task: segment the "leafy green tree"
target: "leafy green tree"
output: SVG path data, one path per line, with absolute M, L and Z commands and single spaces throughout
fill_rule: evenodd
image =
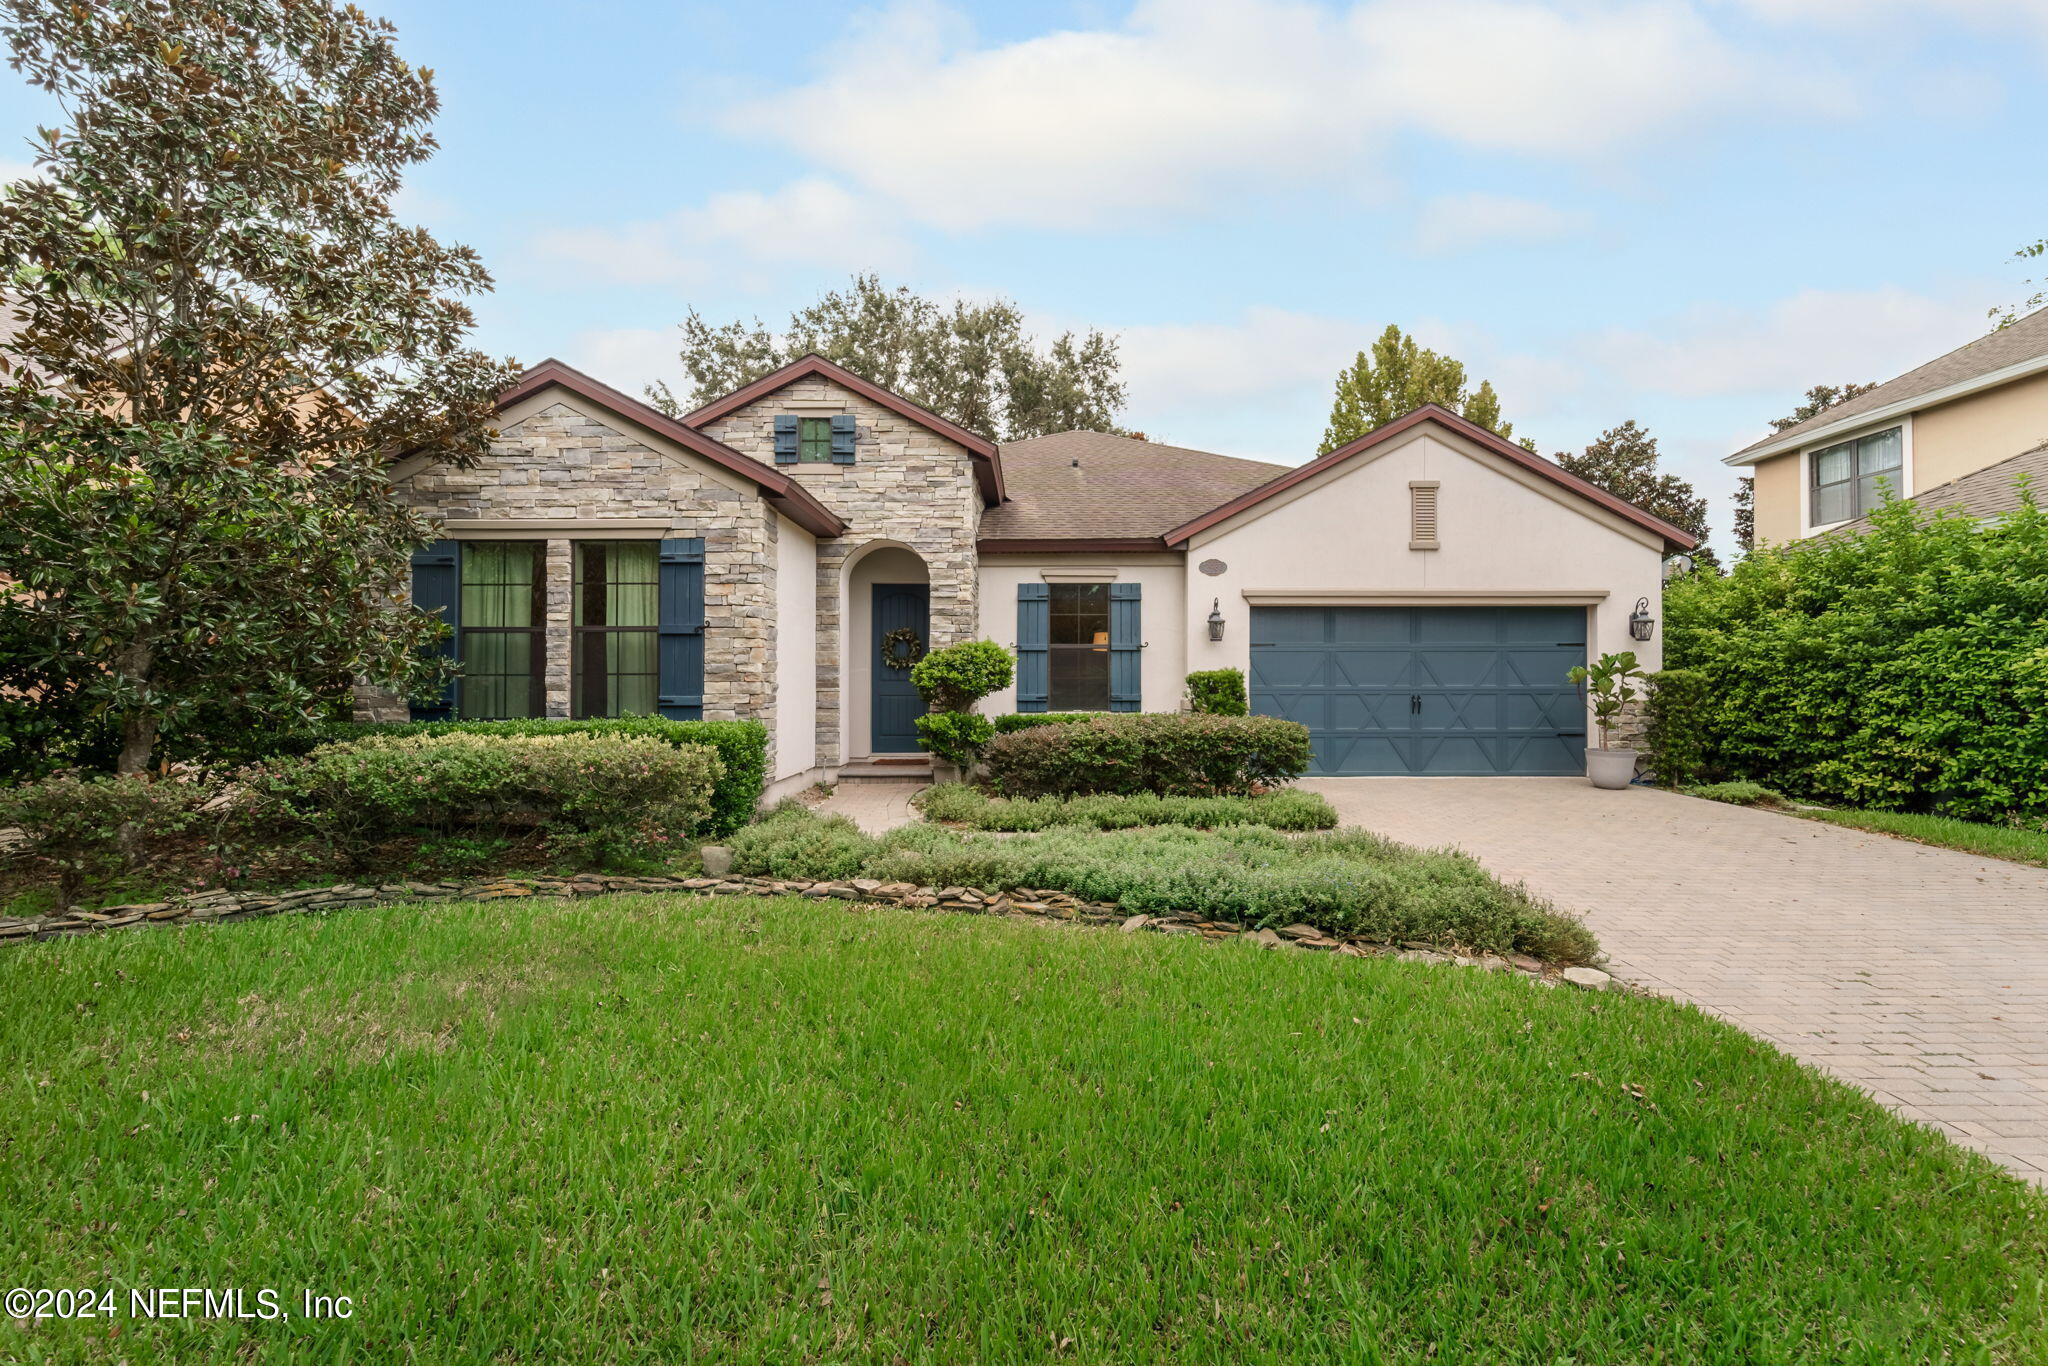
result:
M 1560 452 L 1553 456 L 1555 463 L 1574 474 L 1692 534 L 1700 542 L 1690 554 L 1704 568 L 1719 568 L 1719 562 L 1708 544 L 1707 503 L 1684 478 L 1660 470 L 1657 440 L 1632 420 L 1606 431 L 1579 454 Z
M 2033 288 L 2033 292 L 2016 304 L 2000 309 L 1993 309 L 1990 314 L 2000 329 L 2011 325 L 2030 313 L 2048 304 L 2048 279 L 2038 279 L 2028 282 Z M 2048 257 L 2048 237 L 2022 247 L 2014 253 L 2013 259 L 2019 261 L 2037 261 Z
M 1502 421 L 1498 398 L 1489 381 L 1470 390 L 1465 366 L 1459 361 L 1423 347 L 1396 325 L 1389 325 L 1369 351 L 1361 352 L 1338 377 L 1334 402 L 1319 454 L 1328 453 L 1428 403 L 1435 403 L 1505 438 L 1512 438 L 1512 425 Z M 1533 444 L 1525 438 L 1521 444 L 1533 451 Z
M 1754 549 L 1754 476 L 1744 476 L 1738 479 L 1738 486 L 1732 497 L 1734 510 L 1733 521 L 1733 533 L 1735 541 L 1743 552 L 1747 553 Z
M 13 581 L 0 638 L 23 643 L 28 674 L 119 724 L 119 772 L 146 770 L 162 733 L 207 714 L 237 727 L 285 724 L 329 706 L 358 677 L 404 689 L 423 681 L 418 648 L 444 629 L 406 606 L 407 551 L 429 528 L 391 498 L 387 466 L 402 451 L 472 463 L 488 443 L 493 399 L 512 371 L 464 344 L 473 317 L 461 298 L 491 284 L 475 253 L 394 221 L 389 205 L 405 170 L 435 150 L 428 126 L 438 105 L 430 74 L 398 56 L 389 24 L 328 0 L 98 0 L 4 0 L 0 23 L 15 68 L 56 100 L 64 126 L 41 131 L 40 177 L 14 182 L 0 199 L 0 250 L 20 324 L 0 402 L 0 573 Z
M 1815 385 L 1807 391 L 1802 402 L 1788 416 L 1772 420 L 1770 424 L 1774 430 L 1781 432 L 1877 387 L 1876 383 L 1859 383 L 1851 382 L 1839 386 L 1827 385 Z
M 712 325 L 693 309 L 682 323 L 681 364 L 691 383 L 690 407 L 697 407 L 812 352 L 990 439 L 1015 440 L 1078 429 L 1122 434 L 1115 420 L 1125 401 L 1116 339 L 1099 331 L 1065 332 L 1045 346 L 1025 331 L 1023 313 L 1009 300 L 935 302 L 902 287 L 886 288 L 875 274 L 865 274 L 793 314 L 779 335 L 759 320 Z M 673 415 L 687 410 L 666 383 L 649 387 L 649 399 Z

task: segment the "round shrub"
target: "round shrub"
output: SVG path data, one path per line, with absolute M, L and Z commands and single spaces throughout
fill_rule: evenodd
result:
M 85 777 L 61 774 L 0 792 L 0 827 L 19 827 L 27 841 L 23 854 L 55 876 L 60 902 L 69 908 L 88 890 L 147 865 L 159 840 L 187 829 L 197 820 L 199 808 L 218 792 L 206 784 L 141 777 Z
M 1231 716 L 1249 715 L 1248 693 L 1244 673 L 1235 668 L 1190 672 L 1185 679 L 1190 710 L 1197 713 Z
M 1141 713 L 1099 716 L 1086 722 L 1030 728 L 994 738 L 982 753 L 987 781 L 999 794 L 1016 797 L 1059 796 L 1114 793 L 1204 796 L 1246 794 L 1301 775 L 1311 761 L 1307 727 L 1277 718 Z
M 1014 663 L 1010 653 L 991 640 L 964 641 L 927 653 L 911 668 L 911 681 L 927 704 L 935 711 L 965 711 L 982 698 L 1009 685 L 1014 675 Z

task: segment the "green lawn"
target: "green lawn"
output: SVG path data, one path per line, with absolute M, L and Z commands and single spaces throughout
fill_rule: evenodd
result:
M 2048 831 L 2030 830 L 1923 814 L 1857 810 L 1817 809 L 1796 811 L 1801 816 L 1843 826 L 1891 835 L 1899 838 L 2005 860 L 2048 866 Z
M 0 1325 L 6 1359 L 687 1362 L 2033 1362 L 2047 1352 L 2048 1200 L 1975 1158 L 1693 1011 L 1664 1002 L 1541 988 L 1518 976 L 795 900 L 632 898 L 388 908 L 30 945 L 0 953 L 7 1065 L 0 1077 L 0 1229 L 11 1285 L 268 1287 L 354 1297 L 348 1322 Z

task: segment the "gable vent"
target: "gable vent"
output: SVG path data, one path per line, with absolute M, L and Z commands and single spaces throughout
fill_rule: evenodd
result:
M 1410 481 L 1409 486 L 1411 501 L 1411 527 L 1410 550 L 1434 550 L 1439 548 L 1439 481 Z

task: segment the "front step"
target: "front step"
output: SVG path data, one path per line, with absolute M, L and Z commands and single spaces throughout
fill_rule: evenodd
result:
M 838 774 L 838 781 L 885 781 L 930 783 L 933 779 L 932 763 L 929 755 L 886 756 L 857 759 L 842 767 Z

